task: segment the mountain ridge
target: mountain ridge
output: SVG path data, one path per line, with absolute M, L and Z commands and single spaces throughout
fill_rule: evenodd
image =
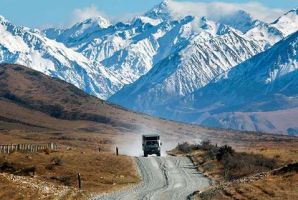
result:
M 170 105 L 174 104 L 178 100 L 207 85 L 237 65 L 253 56 L 269 49 L 275 44 L 296 30 L 298 22 L 296 9 L 287 12 L 272 23 L 266 23 L 253 17 L 247 12 L 240 10 L 217 20 L 213 17 L 175 16 L 169 5 L 169 2 L 165 1 L 145 13 L 126 22 L 118 22 L 112 23 L 100 16 L 79 22 L 68 28 L 62 29 L 47 29 L 42 31 L 13 25 L 2 17 L 0 28 L 0 62 L 16 63 L 25 65 L 51 76 L 59 78 L 73 84 L 87 93 L 104 99 L 108 99 L 121 105 L 150 114 L 154 114 L 167 104 L 166 109 L 171 109 Z

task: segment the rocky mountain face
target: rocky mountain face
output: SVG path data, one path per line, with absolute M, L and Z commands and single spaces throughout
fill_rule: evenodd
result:
M 242 112 L 234 116 L 223 114 L 228 110 L 227 105 L 235 105 L 230 102 L 219 109 L 212 110 L 217 104 L 221 105 L 221 101 L 213 104 L 203 104 L 197 108 L 195 104 L 200 102 L 201 97 L 195 98 L 194 94 L 201 90 L 214 90 L 208 86 L 216 80 L 221 79 L 222 76 L 253 56 L 265 51 L 269 51 L 273 45 L 294 32 L 297 22 L 297 18 L 296 10 L 292 10 L 274 22 L 269 24 L 258 20 L 254 20 L 247 14 L 242 11 L 235 14 L 228 19 L 222 20 L 226 25 L 221 24 L 217 27 L 223 26 L 227 27 L 222 33 L 204 38 L 199 34 L 190 39 L 190 43 L 183 48 L 174 53 L 154 66 L 150 71 L 135 82 L 123 88 L 108 100 L 134 110 L 155 115 L 161 117 L 175 120 L 211 126 L 244 130 L 265 131 L 279 133 L 286 133 L 290 126 L 286 125 L 277 125 L 277 119 L 269 121 L 269 116 L 273 116 L 278 115 L 275 110 L 282 107 L 274 107 L 274 100 L 283 102 L 285 105 L 291 105 L 293 109 L 296 104 L 282 98 L 274 98 L 267 96 L 267 109 L 272 105 L 271 112 L 275 114 L 270 113 L 263 107 L 256 109 L 254 102 L 250 108 L 250 112 L 260 112 L 262 119 L 256 120 L 248 120 L 247 113 Z M 220 99 L 223 95 L 235 102 L 240 102 L 239 95 L 222 87 L 217 92 L 219 96 L 214 95 L 215 99 Z M 247 84 L 249 80 L 241 81 L 250 87 L 243 90 L 244 93 L 249 90 L 255 93 L 256 85 Z M 241 19 L 247 19 L 247 24 L 240 20 L 231 20 L 237 16 L 246 16 Z M 246 105 L 253 100 L 249 98 L 253 94 L 248 94 L 244 99 Z M 265 61 L 257 67 L 263 68 L 268 65 Z M 240 107 L 236 106 L 232 112 L 241 112 Z M 202 97 L 207 103 L 211 97 L 207 95 Z M 283 30 L 285 22 L 289 27 L 288 31 Z M 239 82 L 248 75 L 244 73 L 243 77 L 239 77 Z M 257 65 L 260 61 L 257 55 L 257 61 L 252 65 Z M 269 58 L 278 57 L 277 52 Z M 221 90 L 227 91 L 227 94 L 220 94 Z M 290 49 L 295 50 L 295 46 L 289 46 Z M 201 28 L 208 27 L 213 27 L 212 26 L 201 26 Z M 290 128 L 290 130 L 296 130 L 294 127 Z M 292 59 L 295 59 L 295 55 L 292 55 Z M 269 87 L 277 87 L 274 84 Z M 218 122 L 223 118 L 222 123 Z M 239 22 L 237 31 L 237 22 Z M 280 62 L 277 66 L 282 65 Z M 252 73 L 252 77 L 256 75 Z M 231 92 L 231 96 L 227 95 Z
M 268 51 L 274 44 L 292 34 L 298 29 L 297 9 L 292 10 L 282 16 L 272 23 L 266 23 L 254 18 L 250 14 L 240 10 L 218 20 L 204 17 L 199 18 L 194 16 L 175 17 L 170 9 L 167 0 L 151 9 L 143 15 L 136 17 L 128 22 L 122 22 L 112 23 L 100 16 L 83 21 L 65 29 L 58 29 L 52 28 L 41 31 L 28 28 L 15 26 L 4 18 L 0 17 L 0 62 L 22 64 L 51 76 L 67 81 L 88 93 L 134 110 L 160 116 L 168 117 L 175 120 L 180 120 L 197 123 L 204 123 L 197 118 L 202 115 L 194 114 L 192 118 L 175 115 L 176 111 L 185 109 L 172 106 L 183 101 L 187 111 L 192 108 L 186 104 L 194 105 L 192 101 L 196 92 L 208 87 L 215 80 L 219 80 L 225 74 L 240 64 L 264 51 Z
M 185 96 L 205 86 L 212 80 L 219 75 L 252 56 L 262 51 L 262 50 L 255 42 L 244 37 L 232 30 L 227 30 L 227 33 L 209 40 L 201 41 L 201 37 L 192 39 L 191 43 L 173 54 L 156 65 L 144 76 L 132 84 L 125 87 L 109 99 L 113 102 L 118 103 L 117 99 L 121 99 L 121 105 L 139 111 L 149 113 L 151 109 L 155 110 L 155 109 L 159 110 L 159 107 L 168 104 L 175 99 Z
M 238 129 L 242 130 L 263 131 L 278 133 L 285 133 L 294 134 L 297 129 L 298 119 L 295 117 L 298 113 L 298 53 L 298 30 L 266 51 L 257 55 L 238 65 L 211 82 L 208 86 L 197 91 L 176 103 L 172 109 L 185 107 L 185 110 L 180 110 L 182 115 L 173 117 L 181 117 L 180 120 L 193 122 L 209 126 Z M 187 110 L 193 114 L 186 113 Z M 172 115 L 168 112 L 169 117 Z

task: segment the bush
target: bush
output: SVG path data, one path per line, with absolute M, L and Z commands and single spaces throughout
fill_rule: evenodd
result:
M 208 141 L 202 141 L 201 145 L 199 145 L 201 149 L 205 150 L 209 150 L 215 147 L 215 146 L 211 144 L 210 140 L 206 140 Z
M 198 150 L 200 148 L 198 147 L 199 145 L 194 144 L 190 144 L 186 142 L 185 142 L 181 144 L 177 144 L 179 145 L 176 147 L 178 151 L 185 153 L 189 153 L 194 150 Z
M 203 163 L 205 163 L 205 167 L 212 168 L 212 164 L 205 161 L 215 160 L 221 163 L 223 167 L 223 177 L 227 180 L 231 180 L 236 179 L 247 176 L 253 174 L 271 170 L 277 167 L 276 159 L 267 158 L 262 155 L 255 154 L 249 153 L 241 153 L 237 152 L 230 146 L 226 145 L 219 147 L 217 145 L 213 145 L 210 141 L 207 140 L 198 145 L 193 145 L 186 143 L 178 144 L 177 149 L 184 153 L 189 153 L 194 150 L 202 150 L 205 152 L 203 156 Z
M 187 153 L 191 152 L 191 148 L 189 143 L 185 142 L 181 144 L 178 144 L 177 149 L 182 152 L 185 153 Z
M 49 150 L 51 149 L 46 148 L 45 150 L 44 148 L 44 153 L 47 155 L 49 155 L 51 151 Z
M 219 148 L 217 154 L 216 153 L 216 158 L 219 162 L 220 161 L 224 158 L 223 157 L 231 156 L 233 155 L 235 151 L 233 150 L 231 146 L 225 145 Z
M 221 163 L 223 164 L 224 170 L 224 176 L 226 180 L 231 180 L 236 179 L 247 176 L 253 174 L 271 170 L 277 167 L 277 163 L 275 159 L 267 158 L 261 155 L 256 154 L 242 153 L 226 153 L 222 158 Z
M 54 157 L 51 159 L 51 163 L 56 166 L 60 166 L 64 163 L 63 162 L 62 158 L 58 157 Z
M 17 173 L 18 175 L 29 176 L 33 175 L 34 176 L 36 171 L 36 167 L 34 166 L 32 167 L 27 167 L 22 169 Z
M 4 161 L 6 162 L 0 163 L 0 172 L 13 173 L 14 173 L 18 170 L 17 169 L 14 165 L 15 164 L 11 163 Z

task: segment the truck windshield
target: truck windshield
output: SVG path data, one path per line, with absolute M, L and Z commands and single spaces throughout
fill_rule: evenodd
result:
M 146 145 L 158 145 L 158 141 L 148 141 L 147 140 Z

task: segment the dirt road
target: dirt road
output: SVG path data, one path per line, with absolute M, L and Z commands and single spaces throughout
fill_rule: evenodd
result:
M 150 157 L 146 158 L 140 157 L 135 159 L 139 168 L 140 173 L 142 177 L 142 182 L 136 186 L 123 191 L 115 192 L 113 193 L 95 197 L 93 200 L 142 200 L 180 200 L 187 199 L 188 196 L 195 191 L 204 189 L 210 185 L 209 179 L 205 178 L 202 174 L 198 173 L 193 164 L 187 157 L 174 157 L 169 156 L 165 157 Z

